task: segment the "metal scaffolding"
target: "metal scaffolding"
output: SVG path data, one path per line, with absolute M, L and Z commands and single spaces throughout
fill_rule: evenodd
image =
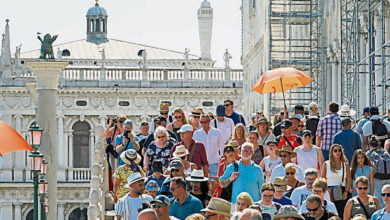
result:
M 324 66 L 322 60 L 324 60 L 323 48 L 321 47 L 322 19 L 319 6 L 320 0 L 269 0 L 269 14 L 268 18 L 269 32 L 269 42 L 268 67 L 271 69 L 290 66 L 303 71 L 312 77 L 315 80 L 305 87 L 296 89 L 286 92 L 286 103 L 288 108 L 293 108 L 295 104 L 307 105 L 312 101 L 319 103 L 319 106 L 323 106 L 324 88 L 325 76 L 323 73 Z M 276 112 L 283 108 L 282 96 L 279 94 L 271 94 L 270 99 L 270 108 L 271 112 Z
M 387 6 L 383 0 L 343 0 L 340 7 L 341 21 L 341 57 L 342 91 L 342 102 L 348 104 L 359 112 L 362 105 L 376 105 L 381 107 L 381 112 L 386 113 L 386 92 L 387 85 L 386 70 L 386 58 L 388 55 L 387 49 L 390 45 L 390 41 L 385 42 L 385 23 L 387 16 L 384 11 Z M 368 103 L 360 98 L 363 92 L 368 95 Z M 368 86 L 363 86 L 361 80 L 368 81 Z M 379 92 L 382 95 L 378 96 Z

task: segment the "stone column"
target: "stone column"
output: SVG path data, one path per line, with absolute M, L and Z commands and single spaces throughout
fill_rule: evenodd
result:
M 14 219 L 13 216 L 13 210 L 12 203 L 7 203 L 3 202 L 1 205 L 1 219 L 5 220 L 8 219 Z
M 13 180 L 13 163 L 14 159 L 12 153 L 8 153 L 8 154 L 3 155 L 1 163 L 0 175 L 1 181 L 6 182 L 12 182 Z M 3 121 L 10 125 L 12 125 L 12 115 L 3 115 L 2 118 Z M 6 219 L 4 218 L 3 218 L 1 219 Z M 3 216 L 3 211 L 2 214 Z
M 332 52 L 332 55 L 330 61 L 331 63 L 332 79 L 331 92 L 332 90 L 332 101 L 338 101 L 339 88 L 338 87 L 338 67 L 336 63 L 337 61 L 334 52 Z
M 48 163 L 48 166 L 46 178 L 48 182 L 48 199 L 49 211 L 46 219 L 57 219 L 57 145 L 56 147 L 57 139 L 57 132 L 56 134 L 57 124 L 56 118 L 57 90 L 58 78 L 60 73 L 68 64 L 67 62 L 55 61 L 36 61 L 34 62 L 28 62 L 27 65 L 32 69 L 36 76 L 38 95 L 37 123 L 43 130 L 41 145 L 40 150 L 44 155 L 44 157 Z
M 359 73 L 359 86 L 360 100 L 359 99 L 360 107 L 361 111 L 365 106 L 369 106 L 369 104 L 367 101 L 368 98 L 367 91 L 369 91 L 369 88 L 367 88 L 367 84 L 366 84 L 368 80 L 367 81 L 368 74 L 363 73 Z M 363 36 L 361 36 L 360 39 L 360 60 L 364 59 L 367 55 L 366 46 L 367 42 L 367 38 Z M 359 69 L 360 72 L 367 72 L 367 67 L 366 65 L 368 60 L 365 60 L 362 64 Z
M 23 151 L 19 151 L 14 153 L 15 157 L 14 166 L 14 181 L 17 182 L 22 182 L 23 180 L 23 170 L 25 169 L 24 156 L 25 152 Z M 20 135 L 22 132 L 22 115 L 20 114 L 16 114 L 15 117 L 15 129 Z
M 326 107 L 332 100 L 332 66 L 329 62 L 327 65 L 327 70 L 326 75 L 327 73 L 326 90 L 326 95 L 325 99 Z M 328 62 L 332 59 L 331 58 L 332 51 L 328 48 L 327 52 L 328 58 L 327 56 Z M 326 108 L 321 111 L 325 112 L 327 111 Z M 321 107 L 323 107 L 322 105 Z
M 99 116 L 100 122 L 101 125 L 104 126 L 106 125 L 107 120 L 107 116 L 102 114 L 102 115 Z
M 15 206 L 14 211 L 15 211 L 14 214 L 14 219 L 17 220 L 23 220 L 22 217 L 22 205 L 24 204 L 20 203 L 14 203 L 14 208 Z
M 376 57 L 375 60 L 375 88 L 375 102 L 376 106 L 382 106 L 382 95 L 383 95 L 381 86 L 380 88 L 379 86 L 382 81 L 382 72 L 381 67 L 382 57 Z M 379 11 L 376 11 L 374 18 L 375 39 L 375 51 L 378 50 L 375 54 L 376 56 L 380 56 L 382 51 L 378 48 L 380 48 L 382 44 L 381 23 L 381 16 Z
M 65 220 L 65 214 L 64 216 L 65 210 L 65 204 L 60 204 L 62 203 L 58 204 L 58 207 L 57 220 Z
M 64 145 L 64 128 L 63 130 L 64 116 L 61 114 L 60 113 L 57 117 L 57 139 L 58 148 L 57 146 L 58 154 L 61 156 L 59 157 L 58 158 L 58 167 L 59 167 L 57 176 L 59 181 L 60 181 L 64 182 L 66 179 L 65 175 L 66 163 L 66 156 L 65 158 L 66 153 L 66 149 Z
M 68 167 L 71 168 L 73 168 L 73 130 L 69 130 L 68 132 L 69 138 L 68 148 L 69 158 L 69 163 Z

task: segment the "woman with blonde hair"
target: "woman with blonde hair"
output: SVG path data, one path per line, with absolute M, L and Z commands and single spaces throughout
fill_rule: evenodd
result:
M 245 209 L 249 207 L 253 204 L 253 201 L 250 195 L 246 192 L 242 192 L 237 196 L 236 203 L 235 211 L 240 212 L 241 212 Z
M 150 143 L 144 155 L 144 170 L 147 171 L 151 168 L 151 163 L 152 165 L 153 161 L 157 159 L 162 161 L 163 165 L 163 171 L 167 168 L 169 164 L 170 154 L 174 143 L 172 141 L 168 141 L 169 135 L 168 131 L 164 127 L 158 126 L 160 127 L 157 127 L 154 133 L 154 141 Z
M 348 196 L 348 192 L 350 191 L 352 183 L 351 178 L 350 168 L 342 147 L 341 145 L 337 144 L 333 144 L 330 149 L 329 154 L 329 160 L 325 161 L 322 166 L 321 173 L 321 177 L 326 179 L 328 183 L 328 187 L 329 195 L 331 195 L 331 201 L 335 204 L 340 217 L 343 217 L 344 210 Z
M 237 142 L 239 146 L 240 146 L 247 141 L 247 134 L 245 126 L 241 123 L 240 123 L 236 125 L 232 136 L 232 140 L 238 141 Z
M 181 108 L 178 108 L 173 111 L 173 116 L 175 119 L 172 123 L 168 125 L 168 130 L 169 130 L 175 133 L 178 140 L 179 143 L 181 141 L 181 137 L 179 132 L 178 132 L 180 129 L 184 124 L 188 124 L 188 121 L 184 112 Z
M 291 195 L 294 189 L 300 186 L 305 185 L 305 183 L 301 182 L 298 180 L 297 180 L 295 176 L 296 172 L 296 168 L 294 163 L 287 163 L 285 166 L 285 170 L 287 182 L 287 186 L 291 187 L 290 188 L 290 189 L 286 191 L 285 196 L 289 198 L 290 198 Z

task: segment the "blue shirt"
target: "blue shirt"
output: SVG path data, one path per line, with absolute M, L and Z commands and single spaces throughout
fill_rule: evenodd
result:
M 121 135 L 117 135 L 117 137 L 115 139 L 115 146 L 119 145 L 123 145 L 123 146 L 122 150 L 119 152 L 118 161 L 118 166 L 126 164 L 120 159 L 120 154 L 126 150 L 131 149 L 135 149 L 133 144 L 129 139 L 127 140 L 129 143 L 128 147 L 126 149 L 126 144 L 128 143 L 123 144 L 123 134 L 119 134 Z M 134 139 L 137 143 L 139 142 L 139 138 L 135 136 L 134 135 Z
M 351 163 L 353 155 L 356 149 L 355 142 L 355 134 L 356 136 L 357 146 L 358 150 L 362 148 L 362 142 L 359 135 L 356 133 L 351 129 L 346 129 L 348 130 L 342 130 L 336 133 L 333 140 L 332 144 L 339 144 L 343 147 L 344 153 L 350 163 Z
M 169 213 L 170 216 L 173 216 L 179 219 L 184 219 L 189 216 L 195 213 L 200 213 L 203 208 L 202 202 L 200 200 L 188 193 L 188 196 L 184 202 L 180 205 L 176 198 L 172 199 L 171 198 Z
M 280 199 L 273 198 L 273 202 L 280 203 L 278 204 L 285 205 L 292 205 L 292 201 L 288 198 L 285 196 L 284 196 Z
M 375 212 L 374 213 L 371 218 L 371 220 L 383 220 L 388 219 L 388 218 L 390 215 L 390 213 L 388 213 L 386 212 L 386 208 L 387 207 L 383 208 L 379 210 L 378 210 Z
M 233 112 L 230 116 L 228 116 L 226 115 L 225 117 L 231 118 L 233 121 L 235 125 L 239 123 L 241 123 L 245 126 L 246 126 L 244 117 L 243 116 L 239 114 L 234 111 Z
M 264 177 L 262 169 L 252 161 L 249 165 L 245 167 L 240 159 L 238 166 L 239 177 L 233 182 L 232 193 L 232 203 L 235 204 L 237 196 L 242 192 L 247 192 L 251 197 L 253 201 L 259 201 L 261 197 L 261 188 L 264 182 Z M 230 164 L 226 169 L 224 173 L 220 178 L 222 180 L 229 178 L 234 171 L 234 165 Z

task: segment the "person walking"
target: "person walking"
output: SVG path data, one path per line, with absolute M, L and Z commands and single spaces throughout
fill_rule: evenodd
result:
M 281 158 L 276 153 L 278 143 L 275 141 L 268 141 L 266 145 L 267 145 L 267 148 L 270 155 L 266 156 L 260 163 L 260 167 L 261 167 L 264 173 L 266 178 L 266 182 L 269 182 L 272 172 L 276 166 L 277 166 L 282 163 Z
M 332 145 L 333 144 L 339 144 L 343 147 L 344 151 L 344 153 L 349 162 L 349 164 L 352 160 L 353 155 L 355 151 L 362 148 L 362 143 L 359 134 L 351 129 L 352 125 L 352 120 L 348 117 L 346 117 L 342 119 L 342 130 L 336 133 L 333 139 Z
M 304 130 L 302 133 L 302 145 L 301 145 L 293 150 L 297 155 L 297 157 L 293 158 L 292 159 L 293 162 L 300 165 L 299 166 L 303 169 L 301 170 L 305 170 L 309 168 L 313 168 L 319 170 L 324 161 L 324 158 L 321 149 L 316 146 L 312 145 L 313 136 L 312 132 L 309 130 Z
M 235 125 L 232 119 L 227 117 L 225 117 L 225 109 L 224 105 L 218 105 L 216 109 L 217 118 L 211 120 L 210 125 L 212 127 L 221 130 L 223 137 L 224 142 L 226 145 L 231 138 L 231 137 L 234 131 Z
M 376 211 L 372 216 L 371 220 L 383 220 L 390 219 L 390 184 L 385 184 L 387 185 L 384 185 L 381 192 L 381 196 L 384 204 L 382 209 Z

